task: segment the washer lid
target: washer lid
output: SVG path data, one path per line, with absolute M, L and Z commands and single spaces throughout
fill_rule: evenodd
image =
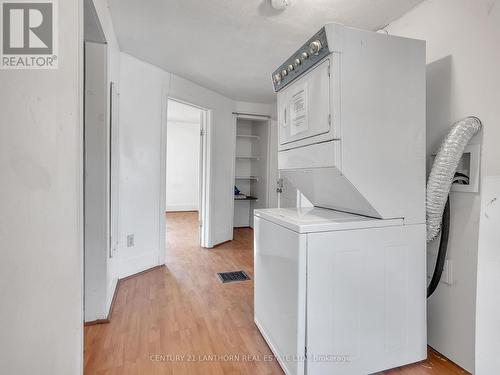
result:
M 275 223 L 299 233 L 306 233 L 347 230 L 355 229 L 397 226 L 403 225 L 404 222 L 402 218 L 392 219 L 378 219 L 327 209 L 311 207 L 305 208 L 260 209 L 253 212 L 255 216 Z

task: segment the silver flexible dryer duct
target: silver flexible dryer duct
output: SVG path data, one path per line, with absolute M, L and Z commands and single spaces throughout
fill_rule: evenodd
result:
M 447 136 L 441 145 L 431 170 L 427 185 L 426 207 L 427 241 L 431 241 L 440 233 L 442 219 L 445 206 L 456 170 L 465 148 L 472 137 L 480 131 L 482 127 L 481 121 L 478 118 L 470 116 L 458 121 L 452 125 L 451 129 Z

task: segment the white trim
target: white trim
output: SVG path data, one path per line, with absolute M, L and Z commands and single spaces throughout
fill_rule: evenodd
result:
M 115 253 L 119 249 L 120 243 L 120 154 L 120 143 L 119 136 L 120 132 L 119 113 L 119 93 L 117 87 L 116 82 L 109 80 L 110 67 L 108 66 L 108 116 L 107 120 L 109 123 L 109 142 L 108 146 L 110 150 L 109 155 L 109 209 L 109 235 L 110 239 L 109 258 L 113 258 Z M 107 61 L 109 65 L 110 60 L 108 57 Z
M 78 241 L 78 246 L 80 254 L 80 305 L 81 309 L 79 319 L 81 323 L 80 330 L 80 347 L 79 360 L 80 374 L 83 374 L 84 366 L 84 318 L 85 314 L 84 309 L 84 293 L 85 289 L 84 278 L 84 264 L 85 260 L 84 243 L 84 113 L 84 25 L 84 0 L 78 0 L 78 34 L 76 38 L 78 45 L 78 61 L 77 65 L 78 83 L 78 120 L 77 124 L 78 130 L 78 149 L 76 150 L 78 163 L 76 172 L 78 201 L 77 202 L 77 219 L 78 227 L 77 231 Z
M 211 136 L 210 138 L 211 131 L 209 128 L 211 121 L 211 111 L 204 110 L 201 112 L 200 125 L 200 130 L 202 135 L 200 139 L 200 168 L 199 191 L 200 195 L 199 206 L 199 219 L 202 224 L 200 227 L 200 244 L 202 247 L 209 248 L 213 247 L 211 240 L 211 222 L 210 197 L 211 191 L 210 187 L 212 183 L 210 170 L 211 160 Z
M 117 273 L 117 279 L 121 279 L 144 271 L 154 267 L 158 266 L 157 261 L 157 251 L 154 249 L 150 251 L 131 258 L 123 259 L 117 259 L 117 270 L 120 270 Z
M 203 115 L 203 121 L 201 125 L 203 133 L 202 142 L 202 149 L 200 154 L 202 166 L 200 184 L 200 191 L 202 195 L 202 198 L 199 209 L 200 215 L 203 225 L 200 232 L 200 246 L 207 248 L 213 248 L 212 224 L 213 216 L 212 218 L 211 202 L 213 202 L 212 195 L 213 178 L 211 169 L 212 144 L 212 124 L 213 114 L 212 110 L 204 110 Z
M 232 158 L 232 169 L 231 180 L 233 185 L 231 189 L 231 194 L 230 198 L 231 202 L 231 227 L 230 229 L 231 233 L 230 240 L 234 240 L 234 207 L 235 203 L 234 198 L 234 189 L 236 174 L 236 145 L 237 139 L 236 141 L 237 129 L 237 121 L 240 117 L 235 113 L 233 117 L 234 119 L 232 137 L 233 141 Z
M 267 190 L 268 197 L 267 206 L 270 208 L 275 208 L 279 207 L 279 194 L 277 191 L 277 182 L 279 178 L 279 172 L 277 162 L 278 144 L 277 135 L 278 137 L 277 121 L 272 119 L 269 122 L 269 131 L 268 154 L 268 192 Z
M 118 282 L 118 278 L 116 277 L 112 277 L 110 282 L 108 283 L 108 287 L 107 291 L 109 292 L 106 297 L 106 310 L 107 314 L 105 318 L 110 316 L 111 314 L 111 307 L 114 296 Z
M 265 204 L 268 209 L 270 206 L 270 195 L 271 173 L 271 159 L 272 145 L 271 128 L 272 124 L 271 119 L 268 119 L 267 124 L 267 148 L 266 167 L 267 171 L 266 178 L 266 197 Z
M 159 236 L 158 240 L 159 242 L 158 247 L 159 251 L 158 258 L 158 265 L 164 265 L 166 261 L 166 214 L 165 216 L 166 208 L 166 145 L 167 141 L 166 136 L 167 132 L 168 112 L 169 87 L 164 85 L 162 96 L 161 130 L 160 131 L 160 178 L 159 207 Z
M 236 149 L 237 137 L 242 135 L 238 135 L 237 130 L 238 119 L 257 121 L 263 123 L 267 123 L 267 139 L 266 172 L 265 176 L 267 181 L 266 184 L 266 197 L 264 201 L 265 207 L 269 207 L 271 183 L 270 181 L 271 171 L 270 165 L 271 145 L 272 140 L 271 133 L 272 119 L 267 115 L 262 115 L 256 114 L 254 115 L 234 113 L 234 121 L 232 135 L 233 142 L 232 159 L 232 171 L 231 180 L 234 186 L 236 178 L 236 159 L 241 158 L 247 158 L 247 156 L 236 155 Z M 234 191 L 232 188 L 230 197 L 232 210 L 231 213 L 231 235 L 230 239 L 233 240 L 234 218 L 234 208 L 235 204 L 234 195 Z M 249 159 L 255 159 L 259 160 L 262 156 L 248 156 Z M 257 136 L 245 135 L 247 137 L 252 137 L 261 138 Z
M 183 204 L 170 204 L 166 206 L 166 212 L 171 212 L 190 211 L 198 211 L 199 207 L 198 203 L 185 203 Z

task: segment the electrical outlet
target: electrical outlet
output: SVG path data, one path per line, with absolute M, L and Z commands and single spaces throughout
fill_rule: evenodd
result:
M 134 234 L 130 234 L 128 235 L 127 236 L 127 247 L 134 247 L 135 245 L 135 241 Z

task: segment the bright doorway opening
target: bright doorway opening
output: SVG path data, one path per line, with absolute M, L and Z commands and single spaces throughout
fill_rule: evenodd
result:
M 198 225 L 198 231 L 189 230 L 189 233 L 198 233 L 197 238 L 185 239 L 189 243 L 204 247 L 209 247 L 208 230 L 209 223 L 208 208 L 208 183 L 207 174 L 208 158 L 207 125 L 208 111 L 197 106 L 169 98 L 167 108 L 166 145 L 165 203 L 166 219 L 168 224 L 169 217 L 176 220 L 183 217 L 189 218 L 190 225 Z M 176 235 L 175 233 L 167 233 L 167 235 Z

